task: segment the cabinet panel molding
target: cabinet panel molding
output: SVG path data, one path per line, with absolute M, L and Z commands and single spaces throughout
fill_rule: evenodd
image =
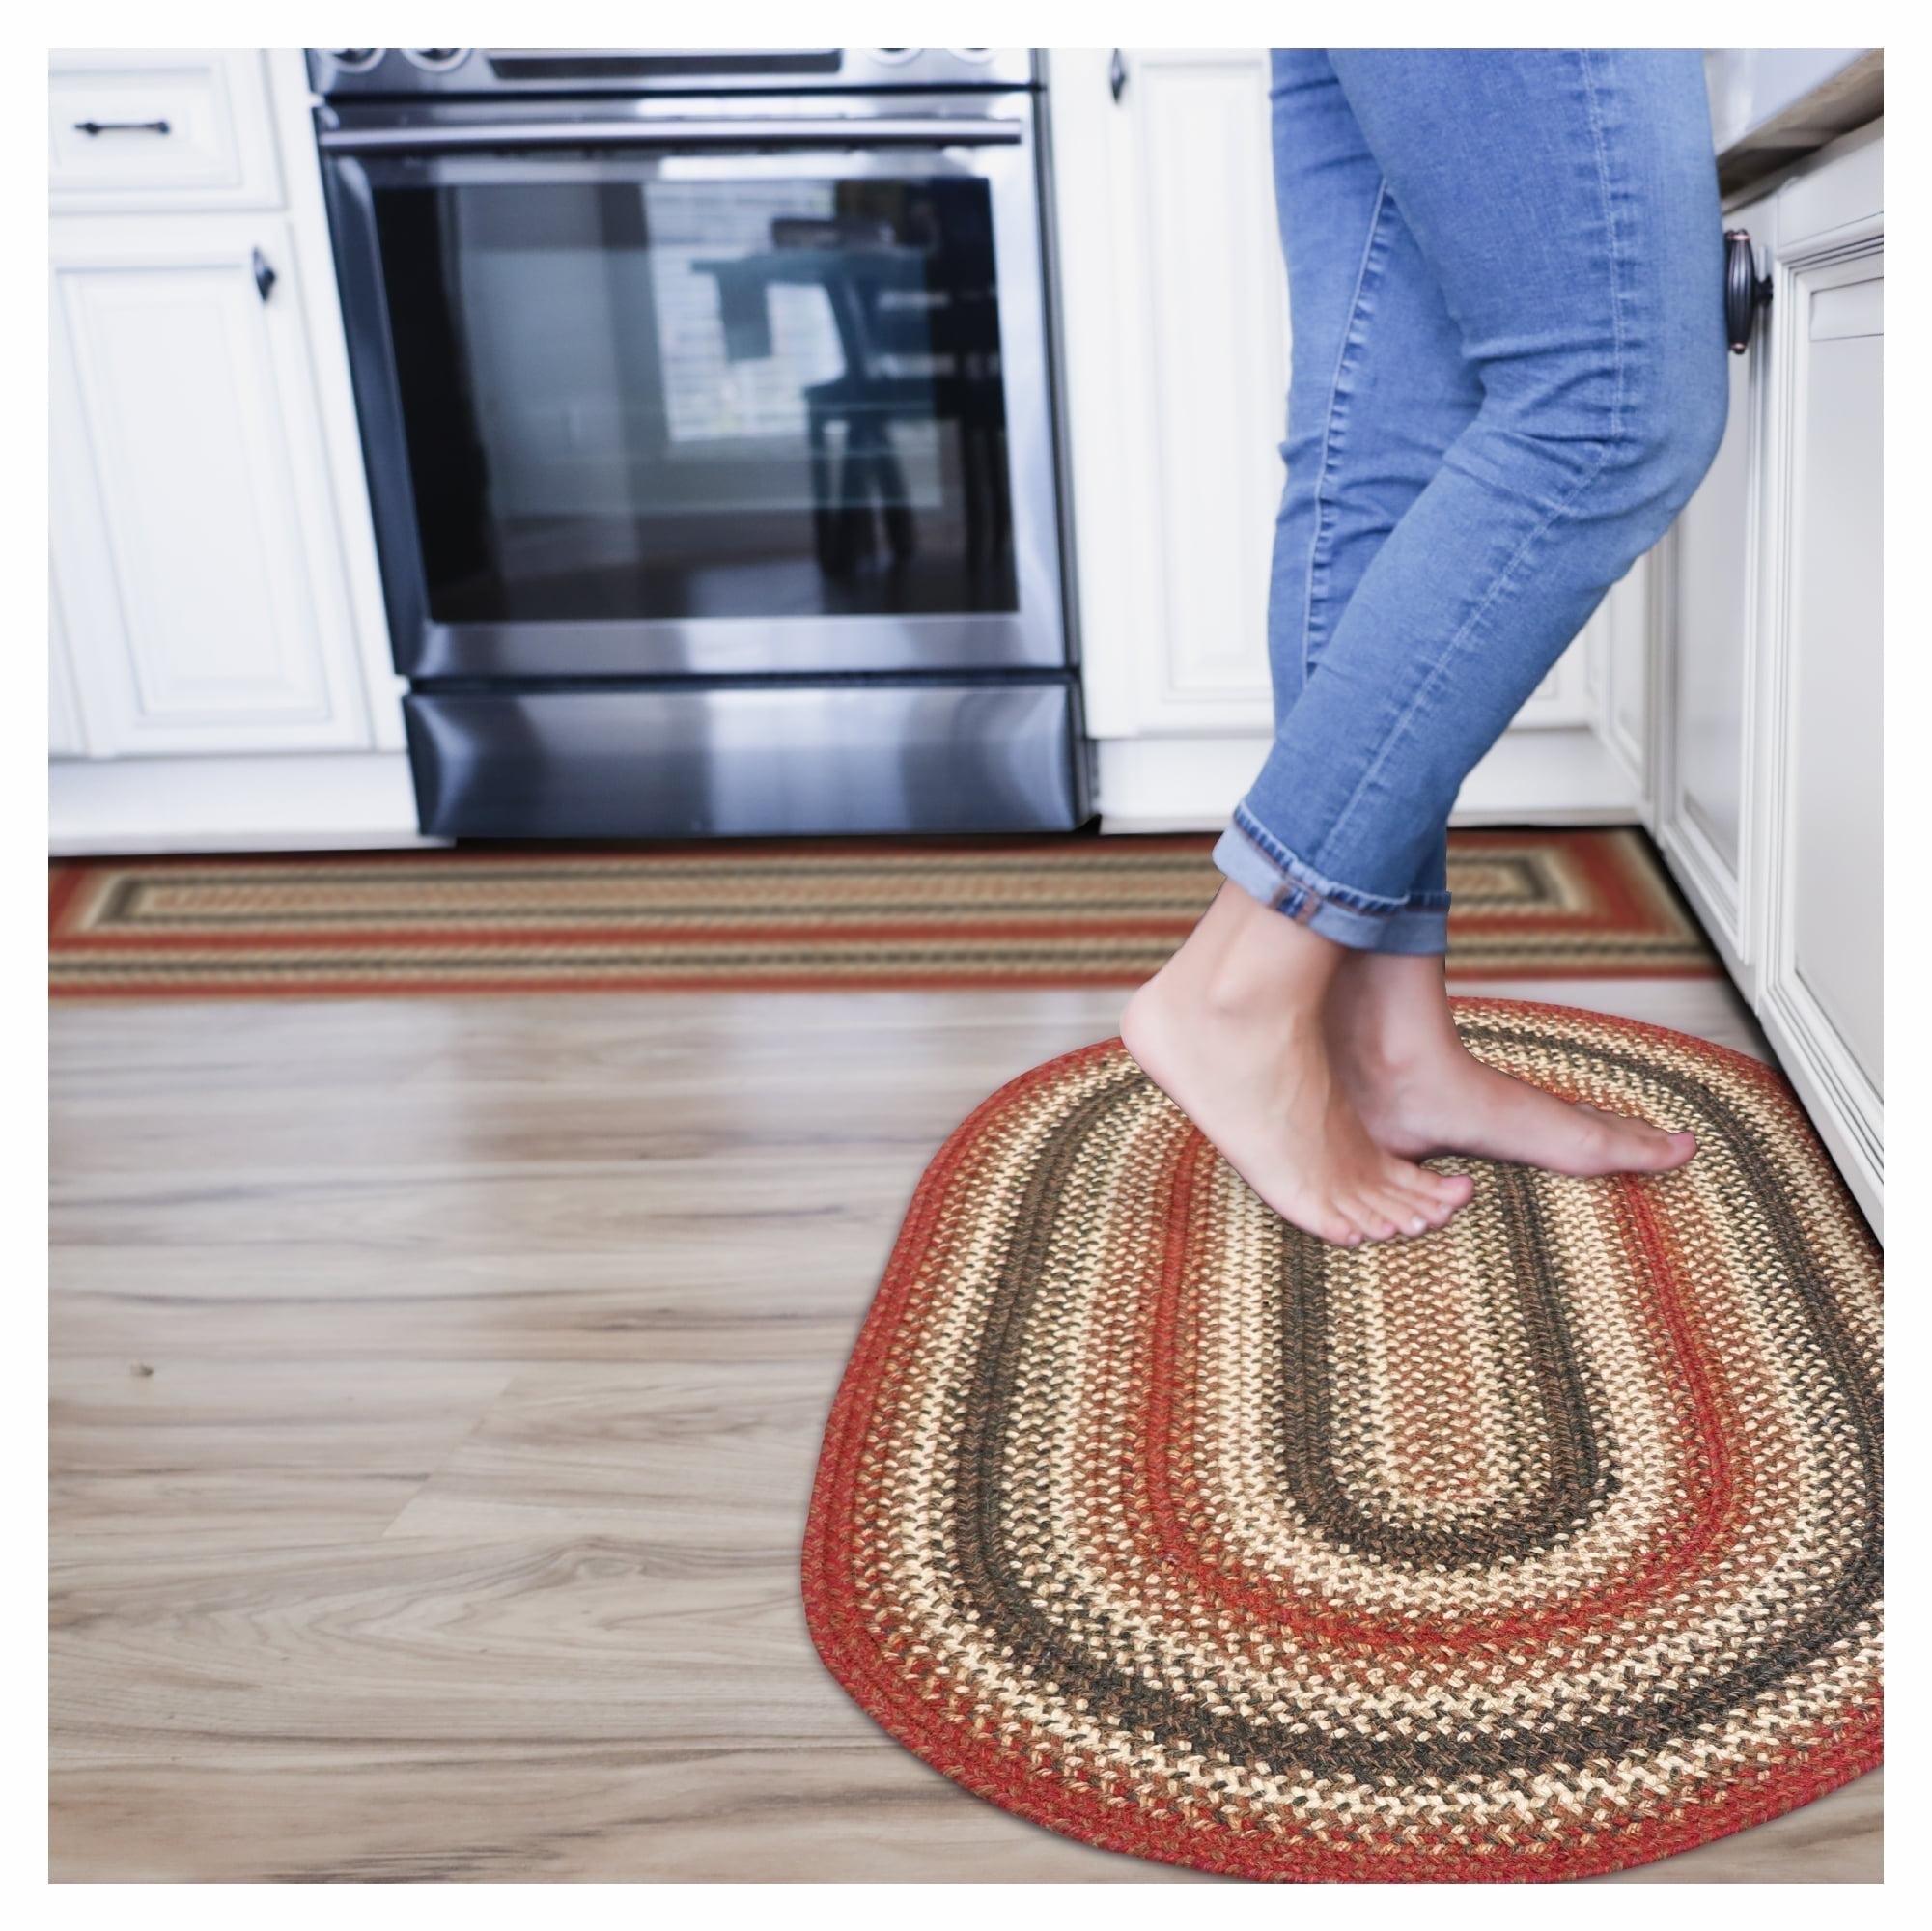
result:
M 48 591 L 48 746 L 50 758 L 74 758 L 86 755 L 87 742 L 71 667 L 58 582 L 50 568 Z
M 1600 729 L 1637 779 L 1639 794 L 1647 798 L 1650 785 L 1648 718 L 1651 700 L 1650 634 L 1654 602 L 1652 555 L 1645 553 L 1609 596 L 1603 607 L 1604 688 Z
M 1884 124 L 1882 119 L 1833 143 L 1809 158 L 1783 182 L 1778 192 L 1778 249 L 1779 256 L 1814 255 L 1824 248 L 1869 239 L 1882 232 L 1884 215 Z

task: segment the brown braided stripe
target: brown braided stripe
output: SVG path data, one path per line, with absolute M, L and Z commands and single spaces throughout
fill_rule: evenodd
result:
M 1205 837 L 742 842 L 573 852 L 545 848 L 259 858 L 108 860 L 56 866 L 50 910 L 50 986 L 55 996 L 303 996 L 507 992 L 884 989 L 1134 984 L 1152 974 L 1185 937 L 1218 883 Z M 1451 976 L 1658 976 L 1708 974 L 1716 962 L 1636 832 L 1600 831 L 1457 832 L 1452 839 Z
M 996 1093 L 951 1138 L 924 1177 L 833 1409 L 817 1479 L 803 1566 L 808 1621 L 827 1667 L 890 1733 L 946 1775 L 1006 1808 L 1090 1843 L 1218 1872 L 1285 1880 L 1543 1880 L 1598 1873 L 1650 1861 L 1787 1811 L 1880 1761 L 1880 1255 L 1780 1077 L 1745 1057 L 1673 1032 L 1554 1006 L 1460 1000 L 1462 1036 L 1483 1060 L 1570 1096 L 1697 1133 L 1699 1155 L 1674 1175 L 1578 1181 L 1473 1160 L 1474 1201 L 1438 1235 L 1346 1252 L 1301 1236 L 1268 1211 L 1112 1040 L 1050 1062 Z

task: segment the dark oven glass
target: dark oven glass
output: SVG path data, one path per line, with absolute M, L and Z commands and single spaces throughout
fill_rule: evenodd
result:
M 373 202 L 432 621 L 445 626 L 1013 612 L 1017 607 L 991 193 L 985 179 L 904 170 L 819 180 L 696 158 L 685 164 L 591 160 L 391 163 L 374 172 Z

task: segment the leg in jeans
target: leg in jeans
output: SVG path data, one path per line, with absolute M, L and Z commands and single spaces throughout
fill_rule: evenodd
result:
M 1273 106 L 1277 205 L 1289 275 L 1294 345 L 1284 493 L 1276 527 L 1270 594 L 1269 646 L 1278 731 L 1318 669 L 1349 597 L 1379 546 L 1437 472 L 1447 448 L 1474 417 L 1481 394 L 1439 289 L 1404 226 L 1325 54 L 1313 50 L 1277 50 L 1273 57 Z M 1189 1005 L 1219 1003 L 1235 1011 L 1252 994 L 1270 1017 L 1298 1010 L 1308 1023 L 1249 1062 L 1268 1066 L 1263 1123 L 1210 1134 L 1287 1218 L 1344 1243 L 1438 1226 L 1467 1198 L 1468 1182 L 1392 1159 L 1369 1135 L 1322 1057 L 1314 990 L 1341 955 L 1265 913 L 1269 938 L 1294 956 L 1263 959 L 1251 979 L 1190 970 L 1246 898 L 1225 891 L 1180 960 L 1128 1010 L 1122 1032 L 1144 1067 L 1199 1120 L 1192 1086 L 1226 1089 L 1239 1069 L 1206 1073 L 1185 1061 L 1171 1031 L 1199 1046 L 1222 1032 L 1196 1024 Z M 1444 924 L 1445 882 L 1440 853 L 1414 902 L 1371 929 L 1380 940 L 1440 950 Z M 1294 1142 L 1293 1175 L 1271 1187 L 1260 1176 L 1283 1136 Z M 1297 1000 L 1283 994 L 1306 973 L 1310 992 Z
M 1369 563 L 1477 414 L 1485 392 L 1441 288 L 1417 248 L 1325 51 L 1275 50 L 1272 93 L 1277 202 L 1293 303 L 1294 361 L 1284 490 L 1271 585 L 1269 639 L 1277 730 L 1306 686 Z M 1440 958 L 1446 944 L 1446 830 L 1442 830 L 1399 909 L 1369 927 L 1372 943 L 1342 962 L 1328 1004 L 1329 1046 L 1342 1086 L 1378 1144 L 1406 1156 L 1454 1149 L 1586 1172 L 1656 1168 L 1683 1157 L 1658 1129 L 1575 1107 L 1484 1067 L 1460 1046 Z
M 1451 318 L 1483 393 L 1480 406 L 1368 564 L 1278 728 L 1269 759 L 1216 854 L 1239 891 L 1224 888 L 1193 936 L 1123 1016 L 1128 1047 L 1268 1201 L 1299 1224 L 1336 1239 L 1404 1228 L 1401 1191 L 1440 1178 L 1407 1163 L 1374 1166 L 1360 1150 L 1372 1141 L 1329 1045 L 1331 1019 L 1347 1024 L 1347 991 L 1330 1006 L 1344 954 L 1375 953 L 1429 867 L 1459 785 L 1618 575 L 1661 533 L 1707 467 L 1722 427 L 1724 379 L 1720 303 L 1721 231 L 1700 69 L 1694 54 L 1568 49 L 1539 52 L 1408 50 L 1330 53 L 1332 74 Z M 1373 302 L 1355 311 L 1356 386 L 1372 382 L 1382 350 Z M 1427 1140 L 1424 1105 L 1384 1133 L 1384 1149 Z M 1664 1165 L 1691 1156 L 1688 1136 L 1663 1138 L 1641 1163 Z
M 1346 945 L 1373 947 L 1375 923 L 1398 910 L 1428 856 L 1462 781 L 1626 568 L 1661 535 L 1706 469 L 1722 432 L 1726 390 L 1721 307 L 1721 226 L 1700 63 L 1693 52 L 1407 50 L 1331 51 L 1330 66 L 1408 228 L 1441 289 L 1484 392 L 1478 411 L 1368 566 L 1218 852 L 1224 870 L 1281 912 Z M 1366 317 L 1364 360 L 1383 350 Z
M 1325 51 L 1278 48 L 1273 52 L 1271 93 L 1276 200 L 1292 304 L 1293 359 L 1283 497 L 1275 532 L 1269 602 L 1269 648 L 1277 732 L 1306 685 L 1368 564 L 1478 412 L 1483 391 L 1440 288 L 1402 219 Z M 1432 850 L 1400 910 L 1371 928 L 1378 950 L 1440 954 L 1446 940 L 1446 835 Z

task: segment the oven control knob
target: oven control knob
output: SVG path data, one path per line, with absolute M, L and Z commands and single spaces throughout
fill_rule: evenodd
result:
M 924 50 L 917 48 L 876 48 L 871 50 L 875 58 L 883 65 L 900 65 L 914 59 Z
M 329 59 L 342 70 L 351 72 L 364 70 L 378 64 L 385 49 L 332 49 L 327 51 Z
M 420 69 L 432 71 L 446 71 L 462 64 L 467 57 L 470 50 L 462 48 L 428 48 L 424 49 L 404 49 L 406 57 Z

